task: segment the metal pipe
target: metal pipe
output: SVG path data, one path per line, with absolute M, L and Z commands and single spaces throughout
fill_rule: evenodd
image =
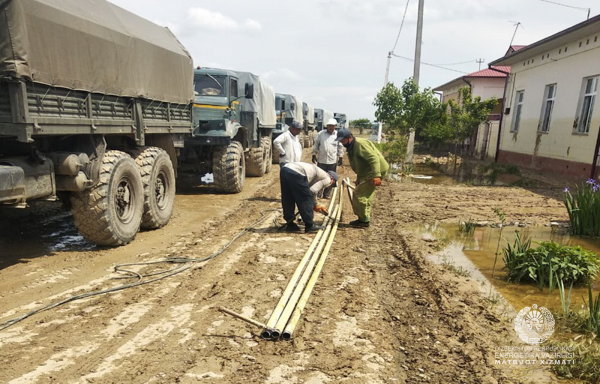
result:
M 279 338 L 283 329 L 287 323 L 311 275 L 315 265 L 325 245 L 331 231 L 333 220 L 330 220 L 324 232 L 314 253 L 313 257 L 311 257 L 297 285 L 295 286 L 289 299 L 271 334 L 272 338 Z M 338 205 L 336 205 L 332 214 L 331 217 L 336 217 L 338 209 Z
M 242 320 L 258 327 L 264 328 L 267 326 L 266 325 L 255 320 L 251 319 L 224 307 L 219 307 L 219 311 L 223 312 L 241 320 Z
M 343 194 L 341 194 L 337 213 L 333 227 L 325 248 L 319 259 L 318 263 L 292 315 L 282 335 L 284 340 L 290 340 L 308 300 L 310 296 L 323 267 L 334 240 L 342 212 L 343 204 Z
M 291 294 L 306 265 L 313 254 L 313 252 L 320 240 L 325 230 L 321 229 L 317 233 L 308 249 L 298 265 L 294 273 L 290 279 L 286 288 L 279 300 L 269 319 L 265 328 L 261 334 L 261 337 L 267 339 L 271 338 L 275 326 L 280 317 Z M 333 191 L 328 211 L 331 212 L 333 204 L 338 193 L 338 189 L 336 186 Z M 326 226 L 332 218 L 326 217 L 323 223 Z

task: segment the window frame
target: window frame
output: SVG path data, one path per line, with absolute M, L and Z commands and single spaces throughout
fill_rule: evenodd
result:
M 589 134 L 594 110 L 594 104 L 596 103 L 596 99 L 598 87 L 598 83 L 600 82 L 600 75 L 596 75 L 583 78 L 578 105 L 576 119 L 576 123 L 574 127 L 574 134 L 585 135 Z M 585 101 L 588 96 L 591 100 L 587 107 L 588 113 L 586 122 L 583 121 L 584 113 L 584 109 L 586 105 Z M 587 86 L 590 79 L 592 82 L 592 90 L 587 93 Z
M 238 96 L 238 79 L 231 77 L 229 87 L 230 85 L 230 97 L 235 98 L 239 97 Z
M 541 115 L 540 120 L 538 126 L 538 131 L 542 133 L 549 133 L 552 121 L 552 114 L 556 98 L 557 88 L 557 82 L 552 84 L 547 84 L 544 89 L 544 97 L 542 105 Z M 549 91 L 552 86 L 553 91 L 551 96 L 549 96 Z
M 525 90 L 520 90 L 516 92 L 516 93 L 514 109 L 515 112 L 513 116 L 513 122 L 511 127 L 510 132 L 517 132 L 519 131 L 521 115 L 523 107 Z M 519 96 L 521 96 L 520 100 Z

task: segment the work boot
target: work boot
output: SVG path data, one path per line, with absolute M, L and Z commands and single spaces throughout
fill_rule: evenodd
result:
M 352 221 L 348 224 L 351 226 L 361 228 L 367 228 L 370 226 L 370 222 L 366 222 L 362 221 L 359 219 Z
M 300 232 L 301 230 L 301 229 L 296 223 L 292 222 L 291 222 L 287 224 L 285 228 L 286 232 Z
M 307 224 L 305 228 L 305 233 L 312 233 L 317 232 L 321 229 L 323 229 L 323 227 L 318 225 L 310 224 L 312 225 Z

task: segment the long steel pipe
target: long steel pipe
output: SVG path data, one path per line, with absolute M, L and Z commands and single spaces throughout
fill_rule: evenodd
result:
M 343 192 L 340 195 L 340 200 L 337 213 L 333 227 L 324 250 L 319 259 L 317 266 L 312 274 L 288 323 L 283 332 L 282 337 L 285 340 L 290 340 L 299 320 L 319 276 L 326 260 L 336 234 L 342 212 L 343 204 Z
M 332 228 L 333 219 L 328 222 L 328 224 L 313 255 L 309 260 L 299 281 L 293 290 L 289 299 L 287 302 L 283 311 L 271 333 L 271 337 L 275 339 L 279 338 L 283 329 L 287 323 L 293 311 L 296 306 L 301 295 L 321 253 L 325 245 Z M 338 209 L 338 206 L 336 205 L 331 216 L 336 217 Z
M 265 328 L 261 334 L 262 337 L 268 339 L 272 337 L 273 330 L 283 311 L 304 269 L 312 255 L 324 232 L 322 228 L 316 233 L 315 237 L 297 267 L 280 299 L 270 317 Z M 332 212 L 333 205 L 339 189 L 335 186 L 329 206 L 328 212 Z M 330 216 L 327 216 L 322 225 L 327 226 L 330 220 L 332 220 Z

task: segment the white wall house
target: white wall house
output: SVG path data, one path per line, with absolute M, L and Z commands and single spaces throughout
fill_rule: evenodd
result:
M 600 99 L 597 95 L 600 75 L 600 15 L 525 47 L 491 63 L 490 65 L 511 66 L 510 75 L 507 82 L 497 161 L 526 167 L 544 172 L 578 178 L 598 177 L 598 150 L 600 143 Z
M 498 106 L 489 116 L 489 121 L 480 125 L 473 138 L 469 139 L 470 152 L 482 159 L 491 158 L 495 158 L 501 106 L 507 74 L 510 69 L 509 67 L 495 67 L 495 69 L 484 69 L 455 79 L 445 84 L 435 88 L 434 91 L 443 93 L 442 101 L 457 100 L 459 89 L 466 86 L 470 87 L 473 97 L 479 96 L 483 101 L 494 97 L 500 100 Z

